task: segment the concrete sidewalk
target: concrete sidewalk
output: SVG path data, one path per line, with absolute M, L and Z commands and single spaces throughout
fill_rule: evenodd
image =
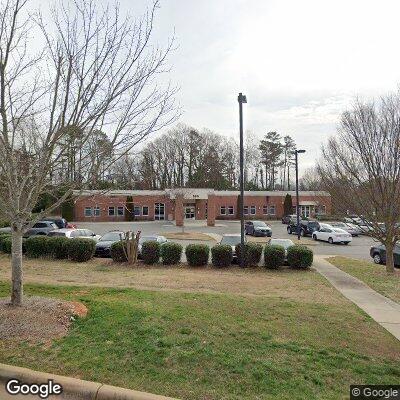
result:
M 340 292 L 347 298 L 354 303 L 394 336 L 400 341 L 400 304 L 397 303 L 378 293 L 361 281 L 334 266 L 324 259 L 325 256 L 315 256 L 313 265 L 318 272 L 322 275 Z

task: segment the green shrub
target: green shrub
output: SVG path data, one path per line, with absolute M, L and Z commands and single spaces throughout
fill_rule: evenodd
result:
M 247 242 L 244 246 L 244 256 L 243 254 L 244 260 L 244 266 L 254 266 L 258 265 L 261 259 L 262 251 L 262 245 L 258 243 L 252 242 Z M 242 255 L 241 246 L 239 243 L 235 248 L 237 259 L 240 266 L 241 263 Z
M 285 257 L 285 250 L 283 246 L 277 245 L 269 245 L 267 244 L 264 249 L 264 264 L 266 268 L 272 269 L 276 269 L 284 265 Z
M 127 262 L 127 254 L 125 248 L 124 250 L 125 245 L 123 241 L 119 241 L 114 243 L 111 245 L 110 253 L 111 251 L 111 257 L 114 262 Z
M 4 252 L 3 251 L 2 246 L 3 241 L 9 239 L 11 239 L 11 235 L 7 233 L 0 233 L 0 251 Z
M 96 242 L 92 239 L 76 238 L 73 239 L 69 239 L 68 250 L 68 256 L 70 260 L 78 262 L 85 262 L 90 260 L 94 256 Z
M 60 237 L 55 236 L 51 237 L 47 237 L 47 254 L 51 257 L 57 259 L 66 259 L 68 258 L 69 246 L 71 239 L 69 239 L 65 237 Z
M 228 245 L 219 244 L 212 247 L 211 250 L 212 262 L 213 266 L 218 267 L 227 267 L 231 264 L 233 257 L 232 246 Z
M 163 264 L 167 265 L 176 264 L 180 262 L 183 248 L 180 244 L 172 242 L 167 242 L 162 245 L 160 249 L 160 253 Z
M 2 252 L 7 254 L 11 254 L 12 250 L 12 240 L 11 236 L 8 236 L 4 237 L 1 243 L 1 250 Z
M 32 258 L 44 257 L 48 256 L 48 253 L 49 249 L 47 243 L 49 238 L 46 236 L 39 235 L 37 236 L 32 236 L 27 239 L 25 243 L 27 257 Z
M 207 265 L 209 257 L 210 249 L 208 245 L 202 244 L 190 244 L 186 247 L 185 252 L 188 264 L 191 266 L 200 266 Z
M 313 260 L 313 253 L 310 249 L 305 246 L 297 245 L 288 248 L 287 258 L 289 266 L 293 268 L 308 268 L 312 266 Z
M 142 260 L 143 258 L 144 263 L 149 265 L 152 264 L 157 263 L 159 262 L 160 254 L 160 244 L 156 241 L 147 241 L 142 244 L 141 254 Z

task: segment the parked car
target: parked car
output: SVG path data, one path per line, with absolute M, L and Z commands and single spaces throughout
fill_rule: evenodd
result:
M 292 214 L 290 215 L 286 215 L 282 217 L 282 224 L 284 224 L 288 225 L 291 221 L 295 221 L 297 219 L 297 215 L 296 214 Z
M 362 232 L 361 228 L 351 223 L 339 222 L 331 222 L 329 225 L 333 226 L 335 228 L 339 228 L 344 230 L 353 236 L 353 237 L 356 236 L 360 235 Z
M 100 235 L 96 235 L 93 231 L 86 229 L 85 229 L 63 228 L 62 229 L 58 229 L 53 231 L 48 232 L 48 236 L 53 236 L 64 237 L 73 239 L 74 238 L 87 238 L 95 240 L 97 242 L 101 237 Z
M 285 251 L 285 262 L 287 262 L 287 252 L 288 248 L 294 245 L 294 243 L 292 240 L 288 239 L 271 239 L 268 244 L 269 245 L 278 245 L 284 247 Z
M 103 235 L 96 244 L 95 251 L 95 256 L 102 257 L 111 257 L 110 249 L 112 244 L 119 241 L 123 238 L 125 237 L 125 232 L 121 231 L 110 231 Z
M 342 229 L 334 227 L 328 224 L 320 224 L 320 229 L 312 233 L 312 239 L 317 240 L 325 241 L 331 244 L 336 243 L 342 243 L 346 245 L 352 241 L 352 235 Z
M 49 221 L 54 222 L 57 226 L 57 227 L 61 229 L 66 228 L 76 228 L 76 225 L 70 223 L 66 221 L 67 220 L 61 217 L 46 217 L 46 221 Z
M 307 220 L 302 219 L 301 221 L 300 219 L 300 235 L 303 236 L 312 236 L 313 232 L 319 229 L 320 225 L 319 221 Z M 288 225 L 287 230 L 288 234 L 297 234 L 297 221 L 293 221 Z
M 363 234 L 368 234 L 372 229 L 373 231 L 372 223 L 365 219 L 365 218 L 355 216 L 352 216 L 344 218 L 344 222 L 353 224 L 359 228 L 362 235 Z
M 245 224 L 245 234 L 249 235 L 258 236 L 264 236 L 271 237 L 272 235 L 272 231 L 271 227 L 267 225 L 264 221 L 246 221 Z
M 370 250 L 370 256 L 372 257 L 375 264 L 386 264 L 386 249 L 384 245 L 382 244 L 378 244 L 376 245 L 371 247 Z M 394 263 L 396 267 L 400 267 L 400 245 L 396 243 L 393 254 L 394 258 Z
M 239 234 L 224 234 L 219 244 L 227 245 L 231 246 L 232 250 L 233 259 L 235 259 L 237 258 L 236 251 L 236 246 L 241 243 L 241 235 Z M 246 242 L 246 237 L 245 240 Z
M 12 227 L 2 227 L 4 228 L 0 228 L 0 233 L 10 233 L 10 234 L 12 233 L 11 228 Z
M 49 221 L 38 221 L 38 222 L 34 224 L 32 228 L 30 228 L 26 233 L 25 231 L 24 237 L 26 238 L 37 235 L 48 235 L 49 232 L 58 229 L 57 225 L 53 222 Z
M 140 237 L 138 245 L 138 258 L 141 258 L 141 254 L 143 242 L 144 243 L 148 241 L 156 241 L 162 245 L 165 243 L 169 242 L 168 241 L 165 236 L 159 235 L 147 235 L 149 236 L 144 236 Z

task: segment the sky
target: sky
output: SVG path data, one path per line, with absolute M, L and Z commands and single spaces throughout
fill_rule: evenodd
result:
M 355 96 L 369 99 L 396 89 L 400 80 L 400 54 L 398 50 L 400 2 L 387 0 L 376 1 L 366 0 L 302 0 L 162 0 L 156 19 L 155 38 L 161 45 L 175 33 L 177 48 L 170 58 L 171 70 L 170 79 L 181 88 L 177 97 L 183 111 L 180 121 L 198 128 L 206 127 L 221 134 L 238 137 L 238 113 L 237 96 L 240 91 L 246 94 L 248 102 L 244 109 L 245 127 L 260 137 L 269 131 L 275 130 L 282 135 L 290 134 L 308 154 L 302 162 L 301 169 L 311 166 L 320 155 L 320 145 L 335 133 L 341 112 L 350 107 Z M 151 2 L 144 0 L 121 0 L 121 6 L 133 14 L 140 13 Z

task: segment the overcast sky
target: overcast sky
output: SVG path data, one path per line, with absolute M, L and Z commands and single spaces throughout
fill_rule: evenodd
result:
M 311 165 L 318 154 L 321 143 L 330 135 L 335 133 L 339 115 L 351 102 L 355 95 L 365 97 L 376 96 L 395 89 L 400 81 L 400 54 L 398 50 L 400 1 L 342 0 L 200 0 L 162 0 L 156 23 L 156 39 L 161 42 L 175 31 L 178 48 L 170 59 L 173 67 L 171 78 L 181 88 L 178 97 L 184 111 L 181 121 L 199 128 L 206 127 L 225 135 L 238 135 L 237 95 L 240 90 L 247 95 L 248 101 L 245 111 L 245 128 L 252 130 L 261 137 L 267 131 L 275 130 L 282 134 L 291 134 L 300 147 L 308 151 L 307 163 Z M 135 12 L 145 8 L 148 1 L 122 0 L 122 6 Z

